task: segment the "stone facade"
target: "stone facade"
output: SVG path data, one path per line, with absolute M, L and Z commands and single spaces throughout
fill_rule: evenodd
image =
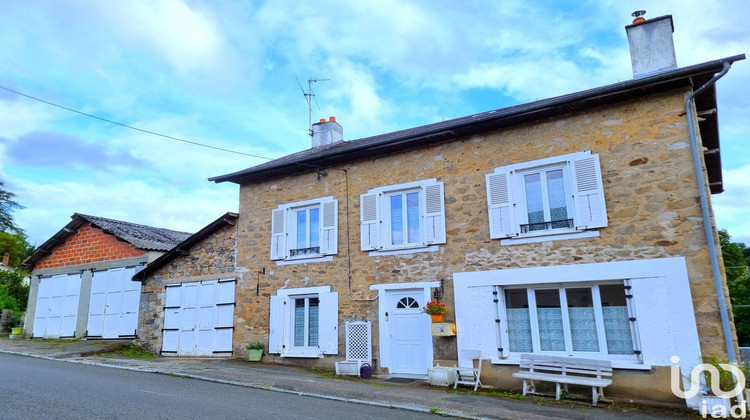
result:
M 157 352 L 161 349 L 162 337 L 162 330 L 164 323 L 165 285 L 169 284 L 182 283 L 232 278 L 240 278 L 235 269 L 236 227 L 231 225 L 227 225 L 191 247 L 187 255 L 181 255 L 176 257 L 157 270 L 143 282 L 140 309 L 141 316 L 139 322 L 139 340 L 144 347 Z M 250 287 L 247 283 L 240 283 L 239 289 Z
M 259 292 L 241 281 L 236 292 L 235 351 L 252 341 L 269 341 L 269 298 L 280 289 L 330 285 L 339 295 L 339 324 L 358 319 L 373 322 L 373 356 L 378 359 L 378 294 L 368 288 L 373 284 L 424 282 L 445 279 L 445 302 L 453 306 L 452 274 L 459 272 L 635 260 L 680 256 L 686 259 L 698 330 L 704 355 L 726 357 L 691 156 L 684 105 L 689 89 L 682 89 L 508 128 L 351 162 L 336 169 L 325 169 L 327 176 L 320 176 L 317 170 L 240 186 L 240 217 L 237 227 L 237 266 L 250 273 L 260 273 Z M 609 223 L 597 237 L 508 245 L 490 239 L 488 221 L 485 175 L 501 166 L 588 150 L 599 155 Z M 433 252 L 372 256 L 360 249 L 360 195 L 375 187 L 434 178 L 444 183 L 447 242 Z M 338 251 L 331 262 L 279 265 L 269 259 L 272 210 L 281 204 L 327 196 L 339 199 L 338 228 Z M 433 337 L 435 361 L 456 361 L 455 337 Z M 339 356 L 316 359 L 277 359 L 278 362 L 330 367 L 344 356 L 343 328 L 339 329 Z M 446 320 L 453 321 L 451 312 Z

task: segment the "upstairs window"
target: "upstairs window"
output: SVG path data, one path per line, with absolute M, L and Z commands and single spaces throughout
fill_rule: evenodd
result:
M 360 206 L 361 218 L 361 250 L 366 251 L 391 251 L 424 249 L 436 244 L 441 244 L 446 242 L 443 183 L 432 179 L 372 189 L 361 196 Z
M 320 260 L 324 257 L 332 255 L 337 253 L 337 216 L 338 210 L 337 201 L 330 197 L 319 199 L 281 205 L 272 212 L 271 260 L 287 262 L 308 262 Z
M 486 175 L 491 238 L 516 239 L 549 235 L 573 234 L 607 226 L 607 219 L 599 160 L 598 156 L 587 151 L 496 168 L 494 172 Z

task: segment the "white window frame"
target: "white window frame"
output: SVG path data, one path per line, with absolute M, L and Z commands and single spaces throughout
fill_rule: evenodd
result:
M 284 265 L 317 262 L 333 261 L 332 255 L 337 254 L 338 227 L 338 201 L 331 196 L 321 198 L 290 203 L 280 205 L 272 211 L 271 224 L 271 244 L 270 259 L 277 261 L 277 265 Z M 315 254 L 305 254 L 292 256 L 292 251 L 296 249 L 297 231 L 297 223 L 296 216 L 298 211 L 314 209 L 319 208 L 318 232 L 319 244 L 319 252 Z M 309 242 L 309 221 L 308 217 L 308 230 L 307 237 Z
M 589 151 L 585 151 L 494 168 L 492 173 L 486 175 L 491 239 L 501 239 L 501 245 L 517 244 L 552 240 L 582 238 L 599 236 L 599 230 L 592 230 L 608 226 L 599 156 Z M 528 225 L 528 215 L 524 175 L 559 168 L 563 170 L 568 218 L 573 220 L 571 228 L 558 228 L 546 230 L 522 232 L 521 225 Z
M 500 329 L 500 343 L 504 357 L 517 357 L 530 351 L 514 351 L 510 350 L 508 327 L 507 308 L 505 297 L 505 290 L 526 290 L 531 330 L 532 348 L 531 353 L 561 356 L 570 356 L 603 359 L 622 362 L 639 363 L 641 359 L 640 343 L 635 314 L 635 306 L 630 289 L 629 281 L 573 282 L 561 284 L 537 284 L 504 286 L 497 286 L 498 295 L 497 310 L 500 325 L 507 326 Z M 612 354 L 608 352 L 599 285 L 623 285 L 627 304 L 631 338 L 633 345 L 633 354 Z M 575 289 L 578 288 L 590 288 L 595 318 L 599 351 L 594 352 L 586 351 L 574 351 L 572 347 L 572 336 L 565 289 Z M 536 300 L 536 290 L 551 290 L 558 290 L 565 345 L 565 350 L 553 351 L 541 349 L 541 345 Z
M 269 340 L 268 353 L 278 354 L 282 357 L 315 358 L 321 358 L 328 354 L 338 354 L 338 293 L 332 291 L 330 286 L 287 289 L 278 289 L 276 295 L 270 297 L 269 331 Z M 294 299 L 317 297 L 319 301 L 319 311 L 318 346 L 294 346 Z
M 360 196 L 361 236 L 361 250 L 370 252 L 371 256 L 433 251 L 438 251 L 437 245 L 446 243 L 445 222 L 445 204 L 443 183 L 434 178 L 424 180 L 375 188 Z M 391 244 L 391 216 L 390 197 L 397 195 L 404 195 L 413 192 L 419 192 L 419 236 L 417 242 L 407 243 L 408 223 L 404 225 L 404 244 Z M 404 217 L 406 222 L 406 206 L 404 202 Z

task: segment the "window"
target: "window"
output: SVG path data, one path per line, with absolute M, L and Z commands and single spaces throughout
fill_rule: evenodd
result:
M 361 250 L 366 251 L 393 251 L 426 248 L 432 245 L 445 243 L 445 223 L 443 183 L 432 179 L 427 180 L 372 189 L 361 196 L 360 208 L 361 214 Z
M 277 295 L 270 297 L 269 337 L 269 353 L 277 353 L 284 357 L 318 357 L 322 354 L 338 354 L 338 294 L 332 291 L 329 286 L 320 287 L 289 289 L 281 289 L 277 291 Z
M 551 287 L 543 285 L 526 288 L 504 288 L 499 312 L 505 314 L 507 328 L 503 332 L 510 353 L 546 352 L 576 355 L 604 355 L 628 358 L 636 358 L 638 352 L 634 344 L 636 331 L 634 313 L 625 284 L 621 282 L 589 285 L 572 285 L 568 287 Z
M 326 257 L 337 253 L 337 215 L 338 211 L 337 201 L 330 197 L 320 199 L 293 203 L 278 206 L 272 213 L 271 259 L 281 262 L 306 262 L 319 261 Z
M 496 168 L 493 173 L 487 175 L 487 187 L 491 238 L 511 238 L 515 239 L 566 233 L 569 238 L 589 229 L 606 227 L 607 220 L 599 161 L 599 156 L 588 151 Z

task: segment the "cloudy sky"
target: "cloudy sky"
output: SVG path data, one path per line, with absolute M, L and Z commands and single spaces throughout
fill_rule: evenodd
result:
M 692 0 L 590 1 L 354 0 L 203 1 L 199 0 L 63 1 L 1 0 L 0 5 L 0 85 L 66 107 L 150 131 L 244 153 L 238 154 L 203 148 L 136 131 L 61 109 L 0 89 L 0 178 L 25 208 L 15 213 L 16 220 L 37 246 L 63 227 L 76 212 L 193 232 L 225 212 L 238 208 L 238 186 L 207 182 L 207 178 L 243 169 L 309 147 L 307 104 L 295 78 L 306 88 L 308 77 L 331 79 L 313 85 L 319 107 L 314 107 L 313 120 L 334 115 L 343 126 L 345 139 L 355 139 L 632 79 L 625 28 L 634 9 L 647 9 L 647 18 L 673 14 L 678 65 L 686 66 L 750 51 L 750 4 L 745 0 L 696 1 Z M 712 197 L 719 227 L 728 229 L 734 239 L 750 244 L 750 158 L 748 154 L 750 101 L 750 60 L 736 63 L 718 86 L 725 193 Z

